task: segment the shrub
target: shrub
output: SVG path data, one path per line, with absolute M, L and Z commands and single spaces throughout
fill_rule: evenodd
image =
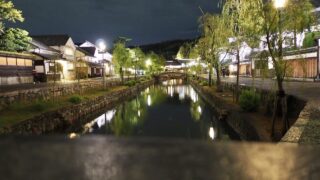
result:
M 30 108 L 32 111 L 40 112 L 45 110 L 46 108 L 46 104 L 43 102 L 38 102 L 34 103 Z
M 132 80 L 128 81 L 124 83 L 125 86 L 129 86 L 130 87 L 135 85 L 136 83 L 136 81 Z
M 208 86 L 208 82 L 206 81 L 200 81 L 199 85 L 200 84 L 202 86 Z
M 75 95 L 71 97 L 67 100 L 70 102 L 74 104 L 78 104 L 82 102 L 83 98 L 82 97 L 78 95 Z
M 251 112 L 257 111 L 259 107 L 260 103 L 260 97 L 255 91 L 251 90 L 246 90 L 242 92 L 239 98 L 239 102 L 240 106 L 244 111 Z
M 307 33 L 303 41 L 303 46 L 304 48 L 313 47 L 317 45 L 315 39 L 315 37 L 320 35 L 320 32 L 310 32 L 312 33 Z

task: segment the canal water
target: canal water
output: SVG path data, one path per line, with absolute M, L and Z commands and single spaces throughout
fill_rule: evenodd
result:
M 181 80 L 169 80 L 171 81 L 166 81 L 159 85 L 154 85 L 146 89 L 133 99 L 124 102 L 113 109 L 109 110 L 97 117 L 83 127 L 85 134 L 101 134 L 114 135 L 120 137 L 129 137 L 133 136 L 146 137 L 157 137 L 174 138 L 197 139 L 220 140 L 239 140 L 238 136 L 224 123 L 216 119 L 208 104 L 205 103 L 191 85 L 186 84 Z

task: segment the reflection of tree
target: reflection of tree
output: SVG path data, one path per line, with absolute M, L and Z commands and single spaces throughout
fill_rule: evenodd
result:
M 151 87 L 146 91 L 142 94 L 136 98 L 128 102 L 126 102 L 120 105 L 117 109 L 117 111 L 111 123 L 111 131 L 117 136 L 129 136 L 134 134 L 139 131 L 139 127 L 143 125 L 147 111 L 148 103 L 148 96 L 151 97 L 152 101 L 152 105 L 160 104 L 162 102 L 166 99 L 166 94 L 164 90 L 160 88 L 157 88 Z
M 190 111 L 192 116 L 195 121 L 199 121 L 201 117 L 202 111 L 200 103 L 200 101 L 194 102 L 191 101 Z
M 151 105 L 155 105 L 160 104 L 165 101 L 167 96 L 166 93 L 166 88 L 162 87 L 150 87 L 149 90 L 144 92 L 142 98 L 143 96 L 144 101 L 142 102 L 145 102 L 147 104 L 148 100 L 148 96 L 149 98 L 150 96 L 152 103 Z

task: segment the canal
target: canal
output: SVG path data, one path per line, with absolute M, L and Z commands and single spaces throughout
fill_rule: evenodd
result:
M 227 140 L 239 140 L 237 134 L 223 122 L 217 120 L 209 105 L 201 98 L 191 85 L 187 84 L 182 80 L 169 80 L 158 85 L 154 85 L 146 89 L 134 98 L 120 104 L 113 109 L 108 110 L 82 127 L 82 133 L 87 135 L 94 134 L 98 134 L 113 135 L 119 137 L 156 137 L 194 139 L 217 140 L 229 141 Z

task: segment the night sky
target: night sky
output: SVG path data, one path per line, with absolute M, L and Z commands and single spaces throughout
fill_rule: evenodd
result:
M 31 35 L 48 34 L 69 34 L 77 42 L 88 40 L 94 42 L 99 38 L 104 38 L 110 46 L 113 40 L 119 36 L 129 37 L 133 39 L 131 44 L 138 45 L 159 42 L 167 40 L 193 38 L 199 35 L 198 24 L 197 20 L 201 13 L 199 6 L 206 12 L 219 12 L 217 4 L 218 0 L 12 0 L 17 8 L 22 10 L 25 18 L 25 23 L 19 23 L 15 26 L 26 29 Z

